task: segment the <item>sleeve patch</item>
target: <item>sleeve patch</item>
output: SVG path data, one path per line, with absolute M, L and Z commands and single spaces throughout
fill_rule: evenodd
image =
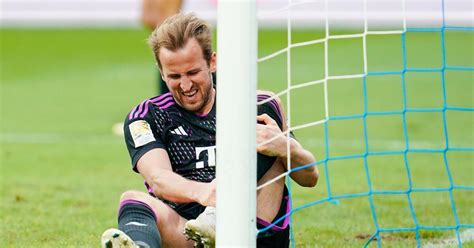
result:
M 153 134 L 151 129 L 149 123 L 144 120 L 137 120 L 129 125 L 129 129 L 134 142 L 135 149 L 136 148 L 137 148 L 154 141 L 156 141 Z

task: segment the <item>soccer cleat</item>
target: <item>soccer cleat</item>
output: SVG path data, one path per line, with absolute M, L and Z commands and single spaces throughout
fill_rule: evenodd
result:
M 102 235 L 101 241 L 102 245 L 102 248 L 139 248 L 131 238 L 122 231 L 114 228 L 113 228 L 106 230 Z
M 215 238 L 216 216 L 216 209 L 213 207 L 207 207 L 204 212 L 199 215 L 196 219 L 190 220 L 186 222 L 185 227 L 184 233 L 187 238 L 196 241 L 196 247 L 215 247 Z

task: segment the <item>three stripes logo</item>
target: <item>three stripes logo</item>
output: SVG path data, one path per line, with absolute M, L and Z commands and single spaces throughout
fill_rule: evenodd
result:
M 184 130 L 182 126 L 178 126 L 180 127 L 173 129 L 175 130 L 170 131 L 172 134 L 179 135 L 187 136 L 188 135 L 185 130 Z

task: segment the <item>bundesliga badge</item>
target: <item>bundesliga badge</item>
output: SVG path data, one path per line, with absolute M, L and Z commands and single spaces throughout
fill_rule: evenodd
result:
M 149 143 L 155 140 L 149 124 L 144 120 L 137 120 L 129 125 L 129 129 L 133 139 L 135 148 L 137 148 L 144 145 Z

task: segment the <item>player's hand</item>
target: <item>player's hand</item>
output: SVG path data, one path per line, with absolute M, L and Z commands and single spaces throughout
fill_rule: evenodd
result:
M 217 186 L 216 178 L 209 183 L 206 183 L 204 188 L 200 197 L 199 203 L 204 206 L 211 206 L 215 207 L 216 205 L 216 184 Z
M 276 121 L 266 114 L 262 114 L 257 116 L 257 125 L 256 134 L 257 144 L 260 144 L 274 138 L 276 138 L 270 142 L 257 147 L 257 152 L 267 156 L 280 157 L 285 157 L 287 152 L 287 139 L 282 133 Z

